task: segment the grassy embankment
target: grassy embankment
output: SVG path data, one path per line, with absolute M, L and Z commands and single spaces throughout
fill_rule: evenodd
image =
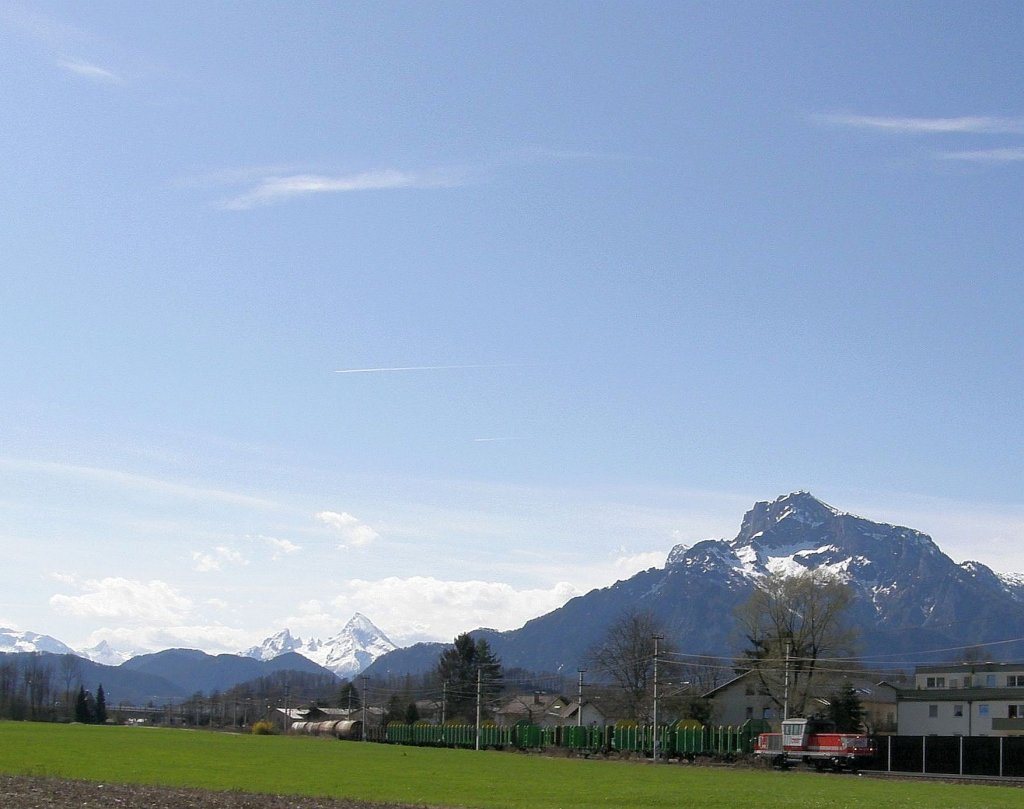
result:
M 1024 792 L 1014 788 L 925 783 L 881 782 L 855 776 L 736 769 L 551 758 L 505 752 L 483 752 L 390 746 L 298 737 L 251 736 L 177 730 L 0 722 L 0 772 L 114 782 L 154 784 L 281 794 L 319 795 L 432 806 L 539 809 L 566 807 L 664 808 L 685 806 L 772 809 L 876 809 L 880 806 L 922 809 L 992 809 L 1024 806 Z

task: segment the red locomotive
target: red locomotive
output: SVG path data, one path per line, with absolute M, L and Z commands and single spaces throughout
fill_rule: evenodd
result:
M 783 767 L 802 762 L 820 769 L 828 768 L 853 770 L 874 756 L 875 749 L 870 738 L 861 734 L 836 732 L 832 724 L 821 720 L 797 718 L 783 720 L 781 733 L 763 733 L 758 736 L 754 749 L 755 755 L 766 757 L 776 766 Z

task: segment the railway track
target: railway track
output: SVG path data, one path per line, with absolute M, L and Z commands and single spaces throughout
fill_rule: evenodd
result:
M 980 785 L 1004 786 L 1009 787 L 1024 788 L 1024 778 L 1016 776 L 991 776 L 959 774 L 922 773 L 872 770 L 859 770 L 857 775 L 882 780 L 908 780 Z

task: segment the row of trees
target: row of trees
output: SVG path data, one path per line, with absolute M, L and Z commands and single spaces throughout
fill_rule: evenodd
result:
M 94 695 L 83 686 L 80 657 L 70 654 L 53 657 L 36 653 L 0 659 L 0 718 L 23 720 L 105 722 L 107 718 L 105 696 L 101 683 Z

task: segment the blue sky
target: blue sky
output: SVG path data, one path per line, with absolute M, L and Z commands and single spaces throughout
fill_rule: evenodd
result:
M 842 509 L 927 531 L 957 561 L 973 557 L 1002 572 L 1024 571 L 1022 318 L 1024 243 L 1023 7 L 1018 3 L 166 3 L 10 3 L 0 4 L 0 291 L 0 547 L 7 562 L 0 624 L 52 634 L 79 648 L 105 639 L 124 648 L 187 646 L 231 652 L 288 625 L 295 634 L 329 636 L 359 609 L 400 643 L 445 638 L 478 625 L 512 628 L 577 594 L 662 562 L 672 544 L 734 534 L 751 503 L 803 488 Z

